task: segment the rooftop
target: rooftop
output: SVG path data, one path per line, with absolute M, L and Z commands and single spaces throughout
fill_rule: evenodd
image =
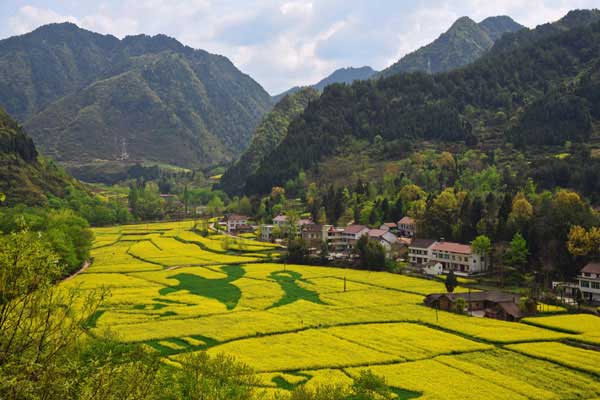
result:
M 430 304 L 441 297 L 447 297 L 451 302 L 455 302 L 458 298 L 462 298 L 467 301 L 487 301 L 497 303 L 513 303 L 517 304 L 521 296 L 517 294 L 495 291 L 480 291 L 482 292 L 447 293 L 429 294 L 424 300 L 426 304 Z
M 369 237 L 381 237 L 385 235 L 388 231 L 381 229 L 371 229 L 368 233 Z
M 387 222 L 382 225 L 389 227 L 390 228 L 396 228 L 397 226 L 397 224 L 393 222 Z
M 314 232 L 322 232 L 323 228 L 323 225 L 311 223 L 303 225 L 302 229 L 303 231 Z
M 248 220 L 248 217 L 246 216 L 234 214 L 230 214 L 225 218 L 229 221 L 243 221 Z
M 600 263 L 588 263 L 581 271 L 581 273 L 587 273 L 600 274 Z
M 356 234 L 359 233 L 365 229 L 367 229 L 368 228 L 362 225 L 350 225 L 344 229 L 344 233 L 352 234 Z
M 273 219 L 274 222 L 286 222 L 287 220 L 287 216 L 283 215 L 279 215 L 274 218 Z
M 443 251 L 454 253 L 465 254 L 472 254 L 471 246 L 463 244 L 451 242 L 437 242 L 432 248 L 432 250 Z
M 413 218 L 406 216 L 405 216 L 398 222 L 399 226 L 401 224 L 413 225 L 415 224 L 415 220 Z
M 411 244 L 410 247 L 419 248 L 425 249 L 430 247 L 431 246 L 436 243 L 436 241 L 431 239 L 414 239 Z

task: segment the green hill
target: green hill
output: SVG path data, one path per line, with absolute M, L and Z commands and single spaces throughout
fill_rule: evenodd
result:
M 141 35 L 119 39 L 86 31 L 72 24 L 52 24 L 38 29 L 28 34 L 0 41 L 0 104 L 24 124 L 41 151 L 61 161 L 89 162 L 95 160 L 117 160 L 127 153 L 129 159 L 170 163 L 182 166 L 211 166 L 233 160 L 249 144 L 252 132 L 271 106 L 270 97 L 257 83 L 237 69 L 227 58 L 187 47 L 163 34 L 152 37 Z
M 291 122 L 304 111 L 310 102 L 315 100 L 319 97 L 319 93 L 313 88 L 304 88 L 292 94 L 287 95 L 275 105 L 273 109 L 266 115 L 254 134 L 252 143 L 237 162 L 229 169 L 226 172 L 221 179 L 220 186 L 226 191 L 231 194 L 238 194 L 247 190 L 244 185 L 248 176 L 255 173 L 263 159 L 269 155 L 270 151 L 277 147 L 286 135 Z
M 6 195 L 5 205 L 15 205 L 19 204 L 38 205 L 46 203 L 49 195 L 63 197 L 67 188 L 78 184 L 54 165 L 40 158 L 33 142 L 25 133 L 23 129 L 0 108 L 0 192 Z
M 396 63 L 379 73 L 377 77 L 386 77 L 403 72 L 413 72 L 420 71 L 430 73 L 436 73 L 448 71 L 464 66 L 478 59 L 493 46 L 495 41 L 504 34 L 521 30 L 522 26 L 506 16 L 489 17 L 478 24 L 467 17 L 460 18 L 452 25 L 450 29 L 433 42 L 405 56 Z
M 246 187 L 262 193 L 297 176 L 300 170 L 309 170 L 321 161 L 338 153 L 354 139 L 374 143 L 398 144 L 428 141 L 439 143 L 453 143 L 492 149 L 500 143 L 509 141 L 520 147 L 553 145 L 590 140 L 600 122 L 597 72 L 600 68 L 600 22 L 593 25 L 570 30 L 516 49 L 510 52 L 491 53 L 471 65 L 452 72 L 433 75 L 421 73 L 395 75 L 384 79 L 357 82 L 352 85 L 332 85 L 291 125 L 284 140 L 262 163 L 256 174 L 249 177 Z M 569 107 L 565 107 L 564 100 L 568 96 Z

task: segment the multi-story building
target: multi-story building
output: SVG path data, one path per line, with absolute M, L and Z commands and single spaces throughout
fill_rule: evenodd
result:
M 334 253 L 344 253 L 347 249 L 347 244 L 343 237 L 344 228 L 339 228 L 331 225 L 327 232 L 327 240 L 328 246 L 330 251 Z
M 234 214 L 230 214 L 225 217 L 225 221 L 227 229 L 227 232 L 231 233 L 238 230 L 241 226 L 245 226 L 248 225 L 248 217 L 246 216 Z
M 363 236 L 368 234 L 369 230 L 366 226 L 360 225 L 351 225 L 346 227 L 342 233 L 342 237 L 346 244 L 348 249 L 352 249 L 357 241 Z
M 431 248 L 436 242 L 435 240 L 425 239 L 414 239 L 409 246 L 409 262 L 414 265 L 420 265 L 425 264 L 431 260 Z
M 410 217 L 406 216 L 398 221 L 397 226 L 399 236 L 411 237 L 411 238 L 416 236 L 417 230 L 416 221 Z
M 470 275 L 485 272 L 489 266 L 486 257 L 473 252 L 470 245 L 448 242 L 439 242 L 427 239 L 414 239 L 409 248 L 409 259 L 412 265 L 424 265 L 430 262 L 440 263 L 444 272 L 454 271 L 458 275 Z
M 580 275 L 578 277 L 579 290 L 580 290 L 584 299 L 590 301 L 600 301 L 600 263 L 589 263 L 580 271 Z
M 301 226 L 301 234 L 302 238 L 307 244 L 309 248 L 318 250 L 323 242 L 327 242 L 329 226 L 319 224 L 309 223 Z
M 431 248 L 431 259 L 441 263 L 445 272 L 453 271 L 458 275 L 469 275 L 483 272 L 487 270 L 487 261 L 486 257 L 473 252 L 470 245 L 448 242 L 436 242 Z

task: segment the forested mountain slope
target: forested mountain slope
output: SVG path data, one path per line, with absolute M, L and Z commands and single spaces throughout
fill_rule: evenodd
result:
M 428 140 L 465 143 L 473 147 L 479 141 L 492 140 L 511 141 L 518 146 L 563 144 L 567 141 L 577 142 L 587 140 L 600 118 L 598 114 L 598 72 L 600 65 L 600 23 L 567 31 L 516 49 L 509 53 L 490 54 L 469 66 L 452 72 L 435 75 L 420 73 L 395 75 L 385 79 L 357 82 L 352 85 L 330 85 L 318 100 L 311 103 L 300 117 L 293 121 L 284 140 L 263 162 L 257 172 L 248 179 L 247 187 L 263 193 L 295 176 L 302 169 L 307 170 L 324 158 L 333 155 L 350 138 L 374 141 L 379 136 L 383 141 L 406 140 Z M 564 103 L 568 95 L 568 108 Z
M 301 89 L 297 92 L 287 95 L 275 105 L 273 109 L 266 115 L 254 134 L 252 143 L 237 162 L 224 174 L 221 180 L 220 185 L 225 191 L 231 194 L 238 194 L 248 190 L 244 187 L 247 177 L 255 173 L 260 164 L 269 154 L 272 150 L 276 148 L 286 135 L 291 121 L 301 114 L 310 102 L 315 100 L 319 97 L 319 93 L 314 89 L 309 87 Z
M 413 72 L 420 71 L 430 73 L 436 73 L 448 71 L 468 64 L 478 59 L 493 46 L 495 41 L 499 39 L 504 33 L 519 31 L 524 27 L 507 16 L 488 17 L 478 24 L 466 16 L 457 20 L 449 29 L 433 42 L 405 56 L 396 63 L 379 73 L 376 77 L 386 77 L 403 72 Z
M 52 164 L 40 159 L 33 141 L 27 136 L 23 130 L 4 110 L 0 108 L 0 192 L 7 196 L 4 204 L 9 205 L 25 204 L 32 205 L 37 205 L 45 203 L 50 195 L 61 197 L 65 194 L 65 190 L 76 183 L 62 171 Z
M 163 34 L 152 37 L 141 35 L 119 39 L 86 31 L 72 24 L 65 23 L 45 26 L 25 35 L 0 41 L 0 102 L 24 124 L 42 151 L 62 161 L 116 160 L 126 152 L 130 159 L 149 160 L 188 166 L 208 166 L 232 160 L 249 144 L 253 130 L 271 106 L 270 97 L 259 84 L 238 70 L 227 58 L 187 47 Z

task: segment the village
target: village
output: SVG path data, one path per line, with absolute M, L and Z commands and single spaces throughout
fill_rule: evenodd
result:
M 387 222 L 376 228 L 370 228 L 364 225 L 353 224 L 343 227 L 316 223 L 310 219 L 300 218 L 290 220 L 288 216 L 280 214 L 274 218 L 272 224 L 253 224 L 249 216 L 230 214 L 223 217 L 218 226 L 232 236 L 255 233 L 260 241 L 285 245 L 292 236 L 301 238 L 312 257 L 320 257 L 326 247 L 328 259 L 333 262 L 351 264 L 357 257 L 355 249 L 359 240 L 365 236 L 371 241 L 378 243 L 385 251 L 386 257 L 397 261 L 405 265 L 410 273 L 434 279 L 451 275 L 469 280 L 473 278 L 482 277 L 491 272 L 491 263 L 488 257 L 475 251 L 470 244 L 451 242 L 440 239 L 419 238 L 417 224 L 413 218 L 405 216 L 396 222 Z M 472 316 L 499 319 L 507 321 L 518 321 L 524 317 L 536 314 L 537 305 L 521 295 L 497 290 L 479 290 L 457 293 L 448 290 L 448 293 L 431 293 L 424 298 L 424 304 L 437 309 L 468 314 Z M 583 268 L 574 282 L 553 282 L 554 291 L 563 303 L 575 305 L 581 300 L 592 302 L 600 301 L 600 263 L 590 263 Z

